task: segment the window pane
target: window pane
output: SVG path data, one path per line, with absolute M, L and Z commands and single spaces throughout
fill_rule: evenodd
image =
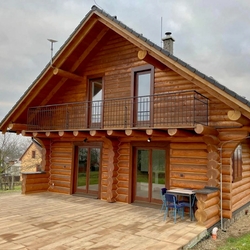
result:
M 151 73 L 149 72 L 145 73 L 138 73 L 137 84 L 138 85 L 137 88 L 138 88 L 137 93 L 138 99 L 137 116 L 137 120 L 140 121 L 146 121 L 150 119 L 150 96 L 149 98 L 150 93 Z

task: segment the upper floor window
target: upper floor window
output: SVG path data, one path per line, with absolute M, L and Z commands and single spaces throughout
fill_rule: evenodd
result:
M 234 151 L 233 155 L 232 156 L 232 162 L 233 178 L 233 182 L 238 182 L 236 181 L 242 180 L 242 146 L 240 145 L 238 145 Z
M 36 156 L 36 151 L 32 151 L 32 158 L 35 158 Z
M 132 76 L 132 82 L 133 86 L 132 91 L 133 91 L 132 95 L 134 96 L 134 120 L 133 124 L 134 126 L 143 125 L 148 125 L 152 117 L 152 109 L 151 96 L 153 92 L 153 90 L 154 68 L 152 66 L 148 65 L 147 66 L 139 67 L 133 69 Z

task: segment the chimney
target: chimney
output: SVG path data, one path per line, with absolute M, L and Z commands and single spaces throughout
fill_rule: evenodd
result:
M 175 41 L 171 36 L 171 32 L 166 32 L 165 35 L 167 36 L 162 39 L 163 43 L 163 49 L 164 49 L 169 52 L 171 53 L 169 54 L 173 54 L 173 42 Z

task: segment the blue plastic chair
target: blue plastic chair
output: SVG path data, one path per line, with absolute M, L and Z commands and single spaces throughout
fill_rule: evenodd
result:
M 165 196 L 167 189 L 166 188 L 162 188 L 160 191 L 160 195 L 162 200 L 162 205 L 161 210 L 166 209 L 166 201 Z
M 191 200 L 191 220 L 193 220 L 194 216 L 194 210 L 195 200 L 196 198 L 194 194 L 190 196 Z M 188 207 L 190 210 L 190 204 L 189 200 L 185 201 L 187 200 L 181 200 L 183 201 L 179 201 L 178 204 L 180 204 L 184 206 L 184 207 Z
M 166 220 L 166 217 L 169 213 L 169 209 L 172 209 L 174 214 L 174 223 L 176 223 L 176 216 L 179 211 L 181 212 L 181 217 L 183 220 L 184 214 L 184 205 L 180 204 L 177 204 L 177 200 L 175 195 L 169 194 L 166 193 L 165 196 L 166 203 L 166 207 L 164 215 L 164 220 Z

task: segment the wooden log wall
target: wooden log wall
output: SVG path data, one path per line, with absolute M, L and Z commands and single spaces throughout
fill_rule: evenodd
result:
M 101 188 L 101 199 L 105 199 L 109 202 L 114 202 L 116 201 L 117 191 L 117 172 L 118 168 L 117 163 L 118 153 L 117 153 L 119 141 L 111 139 L 103 138 L 104 142 L 102 152 L 102 167 Z
M 242 173 L 243 179 L 234 183 L 232 183 L 232 211 L 236 210 L 247 203 L 250 199 L 250 150 L 250 144 L 245 142 L 245 143 L 240 144 L 242 145 L 242 161 L 243 159 L 242 166 Z
M 48 190 L 49 186 L 48 184 L 49 174 L 48 172 L 44 173 L 26 173 L 28 174 L 23 173 L 22 176 L 22 194 L 26 194 L 38 192 L 44 192 Z
M 201 142 L 183 143 L 176 143 L 172 142 L 174 143 L 170 143 L 170 187 L 172 188 L 176 187 L 187 188 L 200 189 L 207 185 L 208 178 L 207 177 L 207 155 L 206 144 Z
M 50 180 L 50 184 L 49 191 L 54 192 L 69 194 L 71 193 L 70 185 L 71 183 L 72 168 L 73 150 L 72 143 L 70 142 L 62 141 L 56 141 L 52 142 L 51 147 L 52 153 L 50 158 L 49 156 L 49 165 L 48 170 L 51 175 Z
M 122 143 L 119 145 L 118 154 L 118 160 L 117 165 L 118 163 L 117 180 L 117 195 L 116 199 L 117 201 L 126 202 L 130 202 L 129 199 L 130 192 L 129 194 L 130 181 L 129 177 L 130 173 L 130 143 Z
M 204 226 L 208 228 L 212 226 L 220 220 L 220 216 L 219 195 L 219 191 L 215 191 L 215 192 L 208 194 L 202 194 L 198 193 L 196 194 L 197 202 L 197 209 L 195 213 L 195 217 L 197 220 L 197 225 Z

